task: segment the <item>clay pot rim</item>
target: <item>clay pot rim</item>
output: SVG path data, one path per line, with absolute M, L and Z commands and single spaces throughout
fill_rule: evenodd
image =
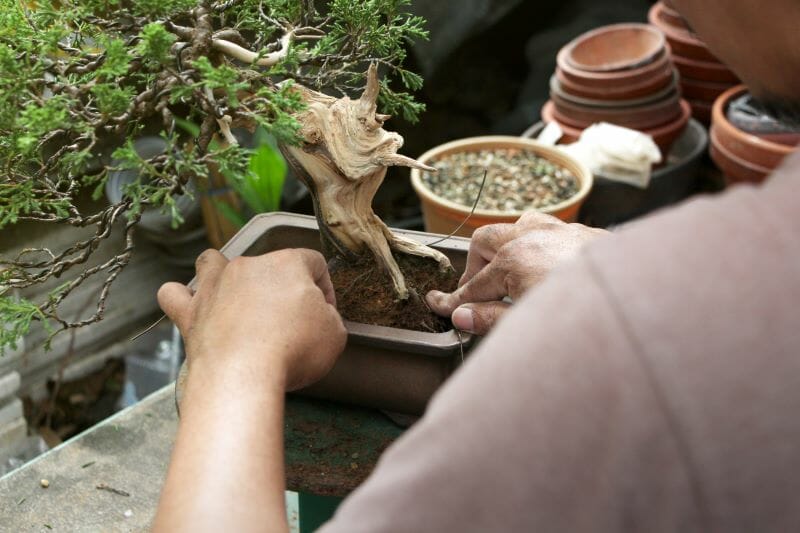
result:
M 630 113 L 637 113 L 649 111 L 655 111 L 656 109 L 667 108 L 678 105 L 681 97 L 681 95 L 676 91 L 663 98 L 652 102 L 639 105 L 625 106 L 602 107 L 588 106 L 577 104 L 565 98 L 558 94 L 551 95 L 551 99 L 557 107 L 565 108 L 579 112 L 588 113 L 602 113 L 610 115 L 624 115 Z M 562 110 L 558 111 L 563 114 Z
M 627 71 L 643 67 L 657 60 L 662 53 L 666 45 L 666 40 L 663 34 L 646 23 L 619 23 L 600 27 L 584 33 L 575 38 L 561 49 L 565 54 L 565 61 L 570 67 L 583 72 L 600 73 L 607 73 L 621 71 Z M 606 63 L 601 66 L 590 65 L 576 61 L 573 55 L 576 50 L 594 40 L 599 38 L 606 37 L 613 33 L 631 30 L 645 34 L 655 38 L 655 45 L 642 57 L 632 60 Z
M 654 138 L 666 136 L 686 125 L 691 117 L 691 107 L 685 99 L 680 99 L 681 114 L 671 121 L 665 124 L 653 128 L 641 129 L 635 129 L 644 134 L 649 135 Z M 556 117 L 548 111 L 555 109 L 554 103 L 550 100 L 542 107 L 542 119 L 548 120 L 544 115 L 547 108 L 547 115 L 553 115 L 552 120 Z M 567 124 L 568 128 L 578 132 L 579 136 L 582 129 Z M 564 125 L 556 119 L 560 126 Z M 631 130 L 636 128 L 627 128 Z M 567 130 L 565 133 L 569 133 Z
M 567 100 L 579 105 L 584 105 L 588 107 L 604 108 L 633 107 L 640 105 L 645 105 L 659 100 L 669 96 L 672 92 L 678 93 L 678 89 L 680 77 L 676 69 L 673 73 L 673 80 L 669 85 L 650 96 L 639 98 L 624 100 L 602 100 L 583 97 L 571 94 L 563 89 L 559 80 L 555 73 L 551 76 L 549 84 L 551 93 L 556 93 L 563 99 Z
M 685 99 L 680 99 L 681 115 L 672 121 L 662 126 L 646 130 L 643 133 L 650 135 L 654 138 L 667 135 L 684 127 L 691 117 L 691 107 Z
M 686 29 L 673 26 L 658 16 L 663 8 L 661 3 L 657 2 L 651 8 L 648 13 L 648 19 L 651 24 L 663 32 L 668 43 L 672 46 L 674 55 L 676 49 L 682 47 L 697 50 L 700 55 L 697 59 L 711 60 L 718 61 L 708 48 L 704 42 L 696 37 Z M 682 54 L 683 57 L 688 57 Z
M 569 206 L 583 201 L 589 193 L 593 184 L 593 175 L 587 166 L 571 156 L 553 147 L 523 137 L 497 135 L 462 138 L 439 145 L 427 151 L 417 158 L 419 162 L 427 164 L 443 156 L 455 153 L 497 148 L 516 148 L 533 152 L 537 155 L 545 158 L 556 164 L 567 167 L 580 180 L 580 187 L 576 194 L 562 202 L 539 209 L 538 212 L 549 213 L 559 211 Z M 471 208 L 445 199 L 433 193 L 422 181 L 422 171 L 413 167 L 410 174 L 412 186 L 418 194 L 424 198 L 467 216 L 472 212 Z M 474 215 L 488 217 L 521 217 L 526 211 L 475 209 Z
M 768 175 L 772 173 L 774 169 L 764 167 L 756 163 L 748 161 L 733 153 L 729 150 L 719 141 L 718 134 L 718 130 L 713 126 L 712 126 L 709 133 L 710 143 L 720 154 L 735 164 L 754 172 L 762 173 Z
M 428 353 L 431 346 L 448 350 L 456 350 L 462 342 L 466 346 L 472 335 L 464 332 L 460 334 L 454 329 L 438 333 L 366 324 L 344 320 L 348 333 L 348 342 L 352 339 L 367 342 L 400 342 L 407 348 L 413 349 L 417 353 Z M 312 216 L 280 211 L 258 214 L 251 218 L 219 251 L 229 259 L 244 255 L 270 228 L 287 225 L 307 230 L 320 231 L 316 218 Z M 442 249 L 451 248 L 467 250 L 469 246 L 469 239 L 458 236 L 451 236 L 442 241 L 440 236 L 429 232 L 401 229 L 392 229 L 406 235 L 413 236 L 417 242 L 427 245 L 436 243 L 434 247 Z M 189 285 L 196 283 L 194 278 Z
M 552 98 L 545 103 L 552 111 L 552 115 L 558 123 L 565 122 L 570 125 L 584 129 L 592 124 L 599 122 L 617 123 L 625 127 L 639 131 L 656 128 L 671 123 L 682 114 L 679 95 L 656 104 L 660 104 L 645 111 L 643 107 L 635 118 L 631 118 L 637 111 L 632 108 L 623 108 L 606 110 L 612 112 L 605 117 L 589 122 L 575 118 L 574 114 L 569 112 L 565 113 L 561 104 Z M 636 122 L 652 123 L 646 127 L 632 125 Z M 627 114 L 629 126 L 621 123 L 626 121 L 623 117 Z M 654 116 L 666 116 L 666 119 L 656 118 L 646 118 Z M 574 113 L 583 113 L 580 109 Z
M 580 70 L 570 65 L 567 56 L 567 48 L 562 48 L 557 55 L 556 61 L 557 66 L 568 79 L 573 78 L 576 84 L 591 86 L 605 86 L 609 84 L 643 84 L 654 78 L 658 77 L 665 70 L 672 69 L 673 67 L 670 55 L 671 51 L 666 43 L 652 61 L 636 68 L 609 72 L 592 72 Z
M 607 87 L 596 87 L 586 86 L 572 81 L 566 78 L 560 68 L 557 68 L 555 74 L 563 92 L 573 94 L 569 89 L 570 84 L 575 89 L 588 93 L 605 95 L 608 99 L 614 101 L 616 95 L 643 92 L 648 95 L 648 89 L 653 88 L 652 93 L 660 92 L 661 89 L 670 86 L 675 77 L 674 68 L 669 72 L 665 71 L 659 76 L 634 84 L 611 88 Z M 625 100 L 631 100 L 634 98 L 619 98 L 620 101 Z M 663 86 L 659 85 L 668 79 Z
M 729 101 L 749 91 L 745 85 L 739 85 L 729 89 L 717 98 L 714 102 L 712 112 L 712 127 L 717 127 L 719 132 L 724 135 L 732 138 L 750 147 L 755 150 L 760 150 L 768 152 L 773 156 L 777 155 L 788 156 L 799 148 L 767 140 L 739 129 L 729 122 L 725 114 Z
M 692 111 L 691 107 L 686 100 L 681 99 L 681 115 L 672 121 L 662 126 L 649 129 L 636 130 L 651 137 L 662 153 L 669 151 L 664 149 L 671 147 L 670 137 L 680 132 L 689 122 L 692 115 Z M 555 119 L 550 112 L 550 108 L 546 104 L 542 107 L 541 116 L 544 122 L 554 121 L 559 124 L 565 136 L 572 137 L 578 140 L 583 130 L 562 123 Z

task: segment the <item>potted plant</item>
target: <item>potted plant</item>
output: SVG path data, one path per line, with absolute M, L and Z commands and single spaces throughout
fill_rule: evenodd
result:
M 426 169 L 412 168 L 411 182 L 422 203 L 426 231 L 448 234 L 458 229 L 458 235 L 469 236 L 476 228 L 486 224 L 514 222 L 528 209 L 536 209 L 568 221 L 575 221 L 581 205 L 592 188 L 592 175 L 586 166 L 563 152 L 530 139 L 506 136 L 485 136 L 453 141 L 431 149 L 420 157 L 419 162 L 435 167 L 438 172 L 433 173 Z
M 452 265 L 463 261 L 467 244 L 451 240 L 452 249 L 428 247 L 434 238 L 390 231 L 372 211 L 371 200 L 390 165 L 432 169 L 398 153 L 403 138 L 382 128 L 392 112 L 414 121 L 422 108 L 410 94 L 392 88 L 392 77 L 408 89 L 419 89 L 422 78 L 402 68 L 406 40 L 425 36 L 424 21 L 403 11 L 406 0 L 331 0 L 322 10 L 303 0 L 253 2 L 185 0 L 22 3 L 0 0 L 0 158 L 5 166 L 0 191 L 0 227 L 23 220 L 95 229 L 92 235 L 63 250 L 29 249 L 0 263 L 0 292 L 25 288 L 67 274 L 73 275 L 42 301 L 2 298 L 0 317 L 13 331 L 1 338 L 5 343 L 26 333 L 32 322 L 41 322 L 52 334 L 101 321 L 108 292 L 134 251 L 133 232 L 147 208 L 161 209 L 179 223 L 178 198 L 217 175 L 235 179 L 247 176 L 257 152 L 244 146 L 235 135 L 238 127 L 252 132 L 260 127 L 273 136 L 286 159 L 313 195 L 319 231 L 315 232 L 306 219 L 302 237 L 285 223 L 268 231 L 261 223 L 276 218 L 256 218 L 226 249 L 226 254 L 248 242 L 241 253 L 258 253 L 285 246 L 315 246 L 336 258 L 334 277 L 354 270 L 385 273 L 391 302 L 401 310 L 424 307 L 414 273 L 427 268 L 443 283 L 456 283 Z M 59 305 L 90 276 L 105 276 L 93 316 L 76 322 L 59 315 Z M 445 345 L 447 363 L 434 365 L 439 380 L 468 340 L 452 330 L 412 334 L 406 345 L 429 358 L 437 343 Z M 77 196 L 86 189 L 101 195 L 112 171 L 134 169 L 138 172 L 117 201 L 94 213 L 82 212 Z M 126 246 L 103 264 L 85 267 L 94 250 L 114 231 L 124 232 Z M 350 324 L 352 336 L 371 338 L 375 349 L 389 346 L 400 333 Z M 142 157 L 133 142 L 144 132 L 160 137 L 165 145 L 159 153 Z M 424 402 L 395 401 L 378 403 L 379 407 L 417 413 Z M 415 387 L 424 389 L 424 401 L 433 390 L 411 379 L 398 389 L 403 395 Z M 110 146 L 114 164 L 91 165 Z M 181 121 L 200 125 L 197 133 L 186 131 Z M 429 366 L 432 359 L 415 359 L 407 364 Z M 424 334 L 446 336 L 446 341 L 434 342 Z M 380 80 L 378 64 L 388 76 Z M 437 329 L 422 321 L 421 329 Z

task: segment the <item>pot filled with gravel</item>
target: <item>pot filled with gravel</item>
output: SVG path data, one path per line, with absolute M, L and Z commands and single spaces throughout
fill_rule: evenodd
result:
M 513 223 L 526 211 L 535 209 L 569 222 L 575 221 L 581 205 L 590 191 L 593 181 L 591 173 L 587 167 L 570 156 L 555 148 L 543 145 L 530 139 L 508 136 L 486 136 L 462 139 L 441 145 L 423 154 L 418 161 L 436 168 L 438 172 L 434 173 L 412 169 L 411 174 L 412 185 L 421 201 L 426 230 L 433 233 L 450 234 L 467 220 L 455 235 L 470 236 L 477 227 L 494 223 Z M 477 197 L 477 206 L 470 216 Z

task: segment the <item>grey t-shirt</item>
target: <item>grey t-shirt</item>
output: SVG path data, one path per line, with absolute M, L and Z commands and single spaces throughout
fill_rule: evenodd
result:
M 434 398 L 424 418 L 385 453 L 372 476 L 346 500 L 323 532 L 466 532 L 470 531 L 599 532 L 638 531 L 800 532 L 800 309 L 800 154 L 761 187 L 739 186 L 719 197 L 699 199 L 634 224 L 587 247 L 576 260 L 557 269 L 521 300 Z

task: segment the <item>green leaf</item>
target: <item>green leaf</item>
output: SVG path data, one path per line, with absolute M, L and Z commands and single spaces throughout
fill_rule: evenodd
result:
M 250 160 L 249 168 L 250 172 L 245 176 L 242 186 L 243 198 L 250 208 L 257 213 L 277 211 L 280 207 L 281 195 L 287 171 L 287 164 L 278 151 L 269 144 L 262 144 L 255 151 Z
M 243 227 L 246 222 L 245 217 L 228 204 L 217 199 L 213 199 L 213 203 L 216 209 L 233 224 L 239 228 Z

